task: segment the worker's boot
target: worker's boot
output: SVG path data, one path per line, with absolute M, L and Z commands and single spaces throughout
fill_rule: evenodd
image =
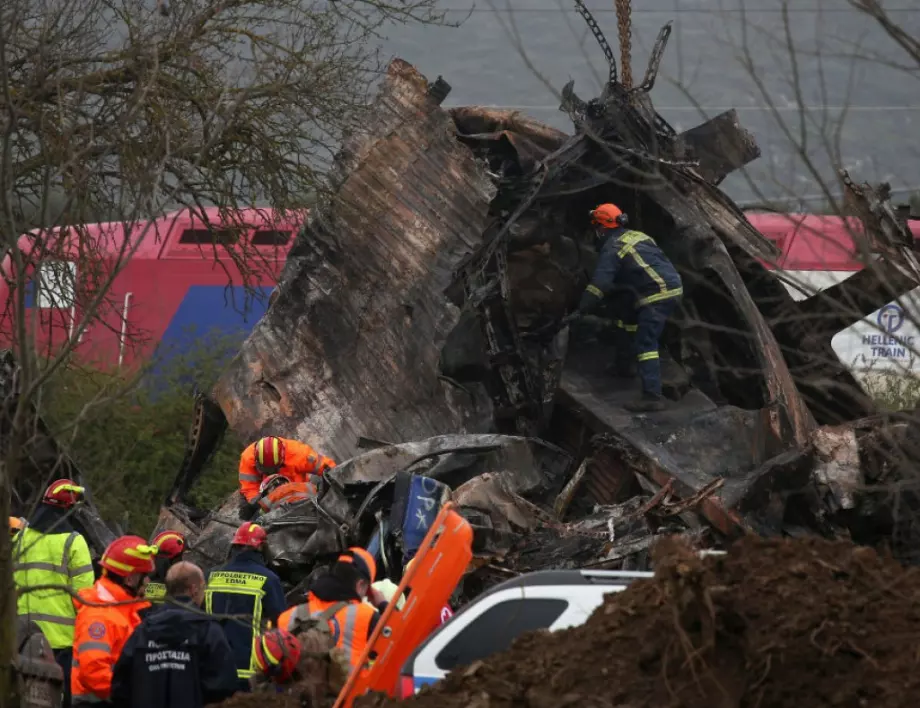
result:
M 624 404 L 624 408 L 631 412 L 655 412 L 665 410 L 665 403 L 662 396 L 646 392 L 643 392 L 642 396 L 637 400 Z

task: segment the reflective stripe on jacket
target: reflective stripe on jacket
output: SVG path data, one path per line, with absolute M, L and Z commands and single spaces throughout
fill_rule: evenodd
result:
M 71 688 L 74 702 L 95 702 L 108 700 L 110 695 L 113 667 L 132 632 L 141 622 L 139 612 L 151 606 L 147 601 L 139 600 L 128 604 L 115 604 L 98 607 L 77 602 L 77 612 L 74 637 Z M 104 576 L 91 587 L 80 592 L 80 597 L 94 603 L 118 603 L 135 599 L 126 589 Z
M 682 295 L 682 283 L 679 275 L 671 262 L 650 236 L 636 230 L 614 229 L 602 247 L 596 268 L 587 290 L 598 297 L 609 294 L 616 285 L 635 291 L 639 307 Z
M 335 646 L 343 650 L 352 668 L 358 663 L 364 651 L 373 628 L 373 621 L 378 612 L 371 605 L 356 601 L 351 601 L 336 613 L 329 622 Z M 291 631 L 298 620 L 303 621 L 321 614 L 328 608 L 335 605 L 338 601 L 321 601 L 312 592 L 307 595 L 308 602 L 289 609 L 279 617 L 278 626 Z
M 14 584 L 22 593 L 17 600 L 17 611 L 20 616 L 25 616 L 37 623 L 53 649 L 70 648 L 73 644 L 76 613 L 71 595 L 62 589 L 27 590 L 31 587 L 54 585 L 69 587 L 76 592 L 92 586 L 94 579 L 93 567 L 88 547 L 84 538 L 76 530 L 60 533 L 42 533 L 27 527 L 18 534 L 15 547 Z
M 292 482 L 283 485 L 274 490 L 267 496 L 259 500 L 259 507 L 264 514 L 283 504 L 292 504 L 305 501 L 316 496 L 317 493 L 315 485 L 305 482 Z
M 208 613 L 217 614 L 234 654 L 238 676 L 243 679 L 254 675 L 256 668 L 254 648 L 256 636 L 263 630 L 265 623 L 275 621 L 285 606 L 283 588 L 277 575 L 260 563 L 258 551 L 243 551 L 225 566 L 210 572 L 205 593 L 205 608 Z M 252 620 L 247 628 L 242 619 L 222 619 L 220 615 L 249 616 Z
M 330 458 L 321 455 L 309 445 L 295 440 L 285 439 L 285 464 L 276 472 L 285 476 L 293 482 L 309 482 L 310 475 L 322 475 L 327 469 L 335 468 L 335 462 Z M 240 459 L 239 474 L 240 491 L 250 504 L 259 494 L 259 487 L 264 478 L 256 466 L 256 442 L 244 449 Z

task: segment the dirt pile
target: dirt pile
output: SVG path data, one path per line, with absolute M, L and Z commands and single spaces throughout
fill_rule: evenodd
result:
M 734 544 L 727 556 L 701 559 L 676 538 L 660 542 L 654 551 L 656 576 L 610 598 L 585 625 L 548 636 L 543 632 L 522 637 L 508 652 L 458 671 L 411 701 L 420 708 L 476 707 L 557 708 L 592 706 L 709 708 L 790 706 L 816 708 L 823 706 L 884 708 L 915 705 L 920 687 L 920 573 L 864 548 L 845 543 L 814 540 L 767 540 L 751 537 Z M 397 704 L 377 695 L 363 699 L 360 708 L 388 708 Z
M 335 693 L 318 692 L 323 695 L 317 696 L 317 688 L 314 681 L 308 680 L 291 685 L 282 687 L 271 684 L 265 684 L 256 691 L 251 693 L 238 693 L 230 698 L 218 704 L 219 708 L 277 708 L 332 708 L 335 702 Z

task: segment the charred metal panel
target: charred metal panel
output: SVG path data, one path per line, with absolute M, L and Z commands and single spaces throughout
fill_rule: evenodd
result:
M 619 461 L 622 472 L 614 467 L 600 470 L 601 476 L 593 484 L 592 493 L 600 495 L 626 471 L 640 474 L 660 487 L 670 485 L 680 498 L 686 500 L 702 494 L 712 485 L 713 492 L 699 497 L 699 512 L 722 533 L 734 534 L 746 527 L 739 513 L 722 503 L 717 484 L 751 485 L 757 479 L 756 470 L 761 466 L 764 449 L 761 413 L 728 406 L 717 407 L 698 392 L 691 392 L 678 404 L 661 413 L 642 415 L 630 414 L 621 407 L 631 394 L 608 387 L 598 386 L 596 381 L 573 372 L 565 372 L 560 393 L 563 401 L 583 418 L 592 420 L 594 429 L 606 429 L 605 444 L 612 459 Z M 744 495 L 743 490 L 732 499 L 733 504 Z
M 401 442 L 449 432 L 482 431 L 490 428 L 490 405 L 476 386 L 455 387 L 437 376 L 441 347 L 458 320 L 460 312 L 444 295 L 457 263 L 480 244 L 494 190 L 484 170 L 467 148 L 457 141 L 453 121 L 428 93 L 428 83 L 415 69 L 399 59 L 391 63 L 381 92 L 370 112 L 366 130 L 350 139 L 337 159 L 335 193 L 312 217 L 290 252 L 276 300 L 216 386 L 215 395 L 235 431 L 248 441 L 269 432 L 308 441 L 337 460 L 353 456 L 359 436 Z
M 689 156 L 695 158 L 700 162 L 696 170 L 704 179 L 717 186 L 727 175 L 759 157 L 761 153 L 754 136 L 741 125 L 736 110 L 731 109 L 679 135 L 678 139 L 689 149 Z

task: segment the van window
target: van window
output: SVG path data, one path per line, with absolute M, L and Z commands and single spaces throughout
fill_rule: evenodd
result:
M 519 598 L 501 602 L 488 609 L 458 633 L 439 653 L 435 659 L 436 666 L 441 670 L 448 671 L 505 650 L 509 648 L 514 639 L 527 632 L 550 627 L 563 613 L 569 605 L 567 600 L 550 598 L 528 599 Z
M 282 246 L 287 244 L 290 239 L 291 231 L 265 230 L 260 230 L 255 233 L 251 240 L 251 244 L 257 246 Z

